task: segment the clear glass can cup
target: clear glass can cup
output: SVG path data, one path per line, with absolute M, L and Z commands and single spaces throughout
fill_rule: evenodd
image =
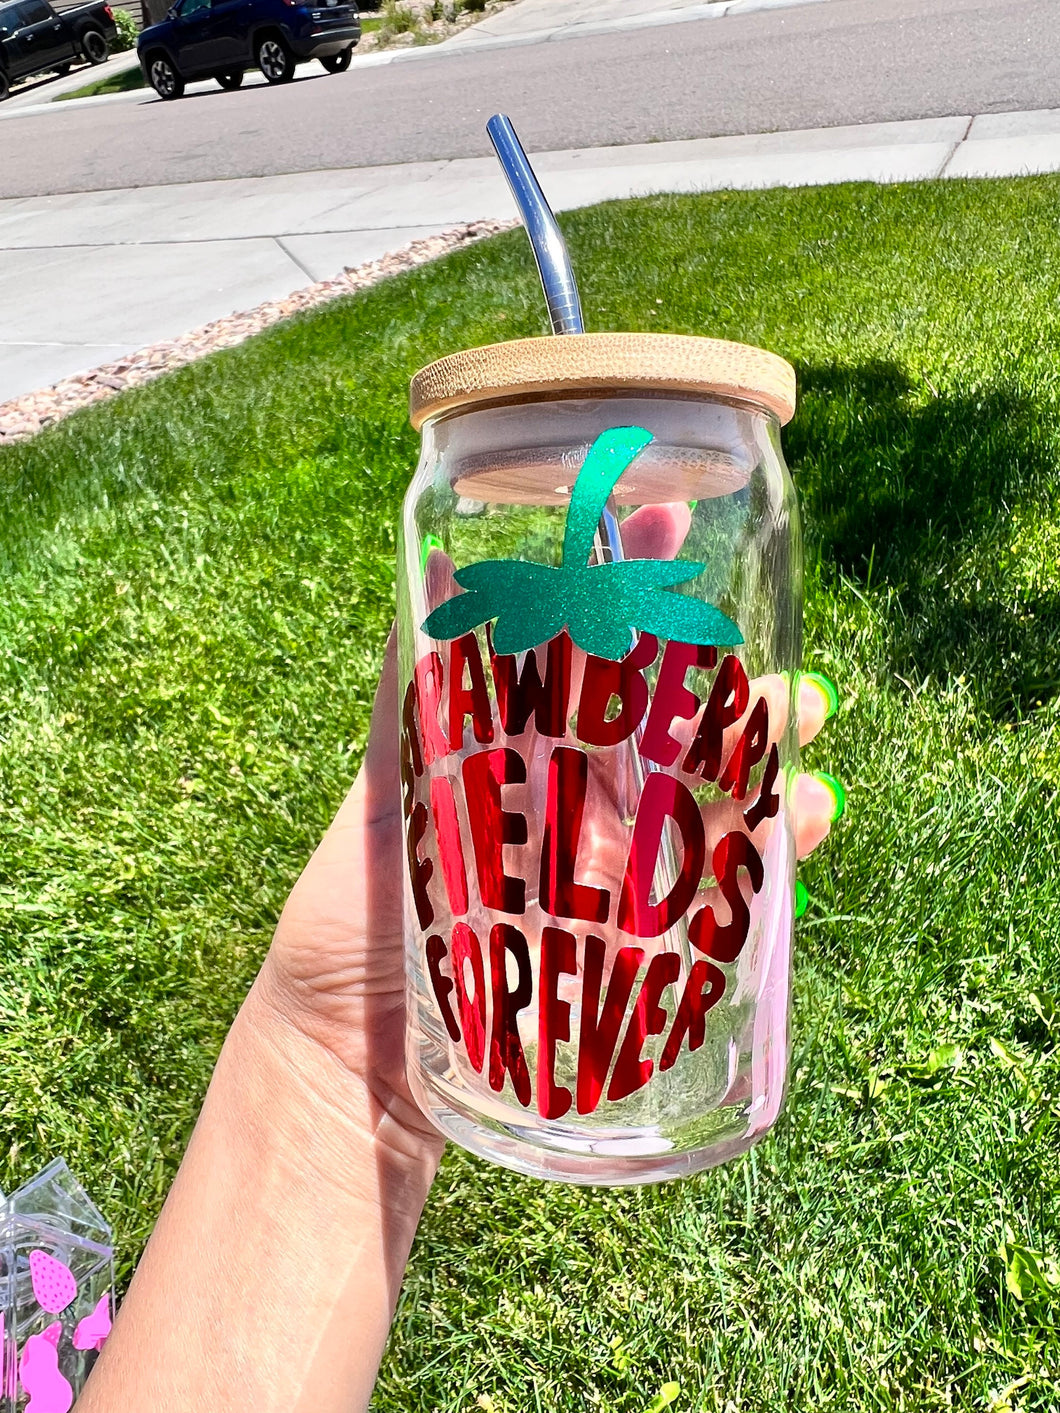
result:
M 473 1152 L 532 1176 L 609 1186 L 654 1181 L 702 1170 L 744 1151 L 776 1122 L 786 1085 L 795 856 L 790 804 L 798 753 L 796 708 L 801 647 L 801 542 L 795 493 L 781 453 L 779 428 L 794 412 L 794 370 L 760 349 L 708 339 L 633 334 L 531 339 L 450 355 L 415 376 L 411 420 L 422 432 L 422 454 L 404 504 L 398 582 L 402 786 L 406 847 L 407 1073 L 416 1101 L 444 1134 Z

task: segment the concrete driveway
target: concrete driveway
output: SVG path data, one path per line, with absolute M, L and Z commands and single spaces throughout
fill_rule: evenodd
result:
M 130 50 L 115 55 L 100 65 L 80 64 L 64 76 L 49 74 L 37 75 L 18 84 L 0 109 L 0 115 L 6 115 L 30 107 L 40 107 L 49 104 L 63 94 L 75 92 L 85 87 L 138 66 L 135 50 Z
M 449 45 L 462 47 L 488 39 L 506 39 L 550 31 L 557 37 L 565 37 L 580 29 L 661 16 L 676 16 L 683 11 L 708 12 L 712 10 L 722 13 L 731 6 L 733 0 L 575 0 L 520 0 L 446 41 Z M 767 8 L 760 0 L 744 1 L 744 9 Z

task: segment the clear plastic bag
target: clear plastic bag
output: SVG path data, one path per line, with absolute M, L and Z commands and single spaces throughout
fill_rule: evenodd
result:
M 109 1226 L 62 1159 L 57 1159 L 9 1197 L 0 1194 L 0 1314 L 2 1341 L 0 1364 L 0 1413 L 66 1413 L 80 1393 L 111 1327 L 114 1282 L 112 1233 Z

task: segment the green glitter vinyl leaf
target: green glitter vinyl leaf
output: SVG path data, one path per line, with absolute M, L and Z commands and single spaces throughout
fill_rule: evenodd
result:
M 695 644 L 737 644 L 744 641 L 735 623 L 711 603 L 667 591 L 700 575 L 706 566 L 694 561 L 620 560 L 612 563 L 588 564 L 598 525 L 614 485 L 636 457 L 652 440 L 652 434 L 639 427 L 622 427 L 603 432 L 590 449 L 575 484 L 567 516 L 562 563 L 559 567 L 515 560 L 482 561 L 456 571 L 455 580 L 465 592 L 452 597 L 432 612 L 421 627 L 437 641 L 458 637 L 494 619 L 493 647 L 501 654 L 519 653 L 547 641 L 565 627 L 576 646 L 596 656 L 618 661 L 629 650 L 636 632 L 649 632 L 660 637 Z

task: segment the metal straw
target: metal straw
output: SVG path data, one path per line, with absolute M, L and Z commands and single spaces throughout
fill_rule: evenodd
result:
M 584 333 L 584 325 L 578 288 L 564 238 L 510 119 L 498 113 L 487 122 L 487 132 L 509 185 L 534 254 L 549 312 L 553 333 L 557 335 Z M 597 559 L 603 563 L 623 560 L 620 531 L 613 498 L 609 498 L 601 517 L 601 528 L 596 540 Z
M 507 115 L 497 114 L 487 122 L 487 132 L 510 187 L 533 250 L 555 335 L 584 333 L 584 325 L 577 285 L 565 240 L 513 126 Z M 594 558 L 597 563 L 616 562 L 625 559 L 615 497 L 609 496 L 594 539 Z M 671 839 L 663 835 L 656 892 L 660 899 L 668 893 L 677 874 Z M 628 756 L 634 784 L 631 806 L 634 810 L 643 785 L 645 764 L 635 749 Z
M 487 122 L 487 131 L 513 195 L 534 253 L 549 311 L 553 333 L 558 335 L 585 332 L 578 290 L 566 245 L 561 231 L 512 124 L 507 115 L 497 114 Z

